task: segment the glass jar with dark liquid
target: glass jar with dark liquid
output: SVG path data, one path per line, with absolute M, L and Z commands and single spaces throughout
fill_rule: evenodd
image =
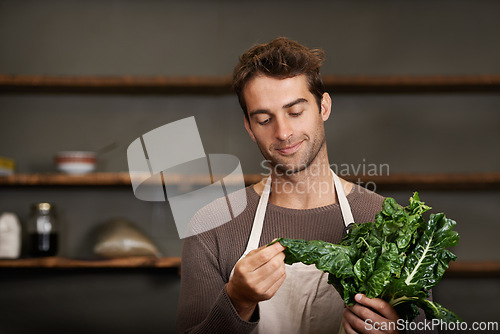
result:
M 58 251 L 58 227 L 53 211 L 53 206 L 49 203 L 39 203 L 33 205 L 30 218 L 28 224 L 28 250 L 29 256 L 36 257 L 55 256 Z

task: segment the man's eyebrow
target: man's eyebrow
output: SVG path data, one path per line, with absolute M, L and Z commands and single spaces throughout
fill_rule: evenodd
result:
M 262 109 L 258 109 L 256 110 L 250 111 L 249 113 L 249 117 L 259 114 L 270 114 L 270 111 L 268 110 Z
M 283 109 L 288 109 L 292 107 L 297 104 L 302 103 L 307 103 L 308 101 L 307 99 L 303 98 L 299 98 L 282 106 Z M 256 109 L 258 110 L 253 110 L 248 113 L 249 117 L 259 114 L 271 114 L 270 110 L 264 109 Z
M 307 99 L 303 98 L 299 98 L 291 102 L 286 104 L 281 108 L 286 109 L 287 109 L 292 107 L 297 104 L 302 103 L 307 103 L 308 101 Z

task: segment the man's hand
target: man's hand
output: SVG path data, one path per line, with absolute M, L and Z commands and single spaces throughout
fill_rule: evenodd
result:
M 232 277 L 226 286 L 226 290 L 236 310 L 242 319 L 248 321 L 253 313 L 258 302 L 270 299 L 274 295 L 285 279 L 284 247 L 278 242 L 268 247 L 264 246 L 250 252 L 246 256 L 236 263 Z
M 400 333 L 397 329 L 396 323 L 399 318 L 398 314 L 390 304 L 383 300 L 378 298 L 369 298 L 362 294 L 358 294 L 354 297 L 358 304 L 351 306 L 347 306 L 344 312 L 343 319 L 343 324 L 346 334 L 359 333 Z

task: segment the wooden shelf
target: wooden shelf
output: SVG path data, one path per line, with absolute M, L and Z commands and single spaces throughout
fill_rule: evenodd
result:
M 0 268 L 66 268 L 70 269 L 83 268 L 179 268 L 181 263 L 180 257 L 165 257 L 161 258 L 151 257 L 132 257 L 108 259 L 84 260 L 63 258 L 59 257 L 45 257 L 41 258 L 30 258 L 7 260 L 9 259 L 0 260 Z
M 372 176 L 346 177 L 345 179 L 358 184 L 365 185 L 369 189 L 371 189 L 369 182 L 373 182 L 378 189 L 404 190 L 408 189 L 413 190 L 500 190 L 500 173 L 443 173 L 421 174 L 400 173 L 383 176 Z
M 476 278 L 491 277 L 500 277 L 500 261 L 459 261 L 457 262 L 451 262 L 449 269 L 445 272 L 445 277 L 462 278 L 472 277 Z
M 0 176 L 0 185 L 5 186 L 110 186 L 131 185 L 130 176 L 128 172 L 120 172 L 118 173 L 92 173 L 80 175 L 74 175 L 59 173 L 33 174 L 14 174 L 6 176 Z
M 181 264 L 181 257 L 165 257 L 161 258 L 149 257 L 133 257 L 108 259 L 85 260 L 64 258 L 58 257 L 46 257 L 44 258 L 29 258 L 8 260 L 6 259 L 0 260 L 0 268 L 46 268 L 67 269 L 118 268 L 180 268 Z M 445 277 L 453 278 L 480 277 L 500 277 L 500 262 L 496 261 L 471 261 L 467 262 L 451 262 L 449 268 L 446 272 Z
M 196 77 L 192 76 L 178 77 L 156 76 L 53 76 L 31 75 L 17 75 L 1 74 L 0 79 L 0 93 L 67 93 L 92 94 L 232 94 L 231 76 Z M 322 77 L 328 91 L 338 93 L 445 93 L 468 92 L 500 92 L 500 75 L 434 76 L 411 76 L 405 75 L 383 76 L 342 76 L 326 75 Z
M 348 93 L 449 93 L 468 92 L 472 93 L 485 92 L 500 92 L 500 75 L 495 75 L 439 76 L 436 75 L 432 76 L 324 76 L 324 82 L 326 87 L 333 92 Z
M 129 172 L 116 172 L 114 173 L 92 173 L 80 175 L 74 175 L 59 173 L 33 174 L 14 174 L 7 176 L 0 176 L 0 186 L 125 186 L 131 186 L 131 180 Z M 187 177 L 182 175 L 171 175 L 166 185 L 183 185 L 188 184 L 198 185 L 209 184 L 206 177 L 196 175 Z M 252 184 L 260 181 L 262 177 L 258 175 L 245 175 L 245 184 Z
M 365 186 L 369 189 L 386 189 L 397 190 L 402 189 L 419 190 L 500 190 L 500 173 L 483 173 L 449 174 L 439 173 L 437 174 L 395 174 L 383 176 L 340 176 L 347 180 Z M 117 173 L 93 173 L 82 175 L 71 175 L 55 173 L 51 174 L 15 174 L 8 176 L 0 176 L 0 186 L 94 186 L 131 186 L 129 172 L 119 172 Z M 192 184 L 201 185 L 208 184 L 204 177 L 192 177 L 178 176 L 171 179 L 168 185 L 179 185 Z M 247 185 L 259 182 L 264 176 L 257 174 L 248 174 L 243 177 Z

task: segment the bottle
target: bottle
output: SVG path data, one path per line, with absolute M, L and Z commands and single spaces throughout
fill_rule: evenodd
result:
M 21 226 L 18 217 L 14 213 L 4 212 L 0 217 L 0 258 L 14 259 L 20 257 L 21 245 Z
M 29 256 L 36 257 L 55 256 L 58 251 L 58 228 L 56 220 L 54 216 L 54 207 L 49 203 L 39 203 L 33 205 L 27 229 L 28 235 L 28 252 Z

